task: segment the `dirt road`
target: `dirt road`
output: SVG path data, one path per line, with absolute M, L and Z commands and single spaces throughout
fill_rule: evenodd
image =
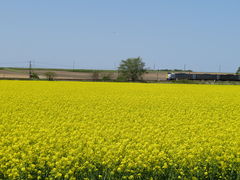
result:
M 56 74 L 56 78 L 54 79 L 79 80 L 92 80 L 96 78 L 92 72 L 79 72 L 61 71 L 50 71 L 53 72 Z M 29 71 L 27 70 L 14 70 L 11 69 L 7 70 L 0 70 L 0 79 L 14 78 L 19 79 L 17 78 L 24 79 L 28 79 L 29 77 Z M 155 72 L 151 72 L 143 75 L 143 79 L 146 80 L 152 81 L 161 80 L 166 80 L 166 78 L 167 72 L 158 72 L 160 73 Z M 116 79 L 118 75 L 117 72 L 99 72 L 98 75 L 98 79 L 101 79 L 105 77 L 110 77 L 110 79 Z M 41 80 L 46 78 L 44 74 L 47 72 L 49 72 L 49 70 L 34 70 L 34 72 L 38 74 Z

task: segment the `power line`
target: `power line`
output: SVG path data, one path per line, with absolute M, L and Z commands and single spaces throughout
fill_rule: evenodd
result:
M 73 69 L 74 71 L 76 63 L 74 60 L 72 65 L 65 65 L 61 64 L 49 63 L 34 61 L 31 61 L 31 64 L 30 61 L 18 61 L 14 62 L 0 62 L 0 66 L 5 66 L 6 68 L 6 66 L 10 67 L 8 66 L 15 67 L 26 67 L 26 64 L 28 64 L 28 66 L 27 67 L 30 68 L 30 63 L 33 68 L 33 63 L 36 68 L 36 66 L 40 67 L 41 66 L 48 67 L 50 66 L 56 68 L 60 68 Z
M 219 73 L 221 73 L 221 65 L 219 65 Z
M 29 61 L 29 78 L 32 78 L 32 63 L 33 62 Z
M 19 61 L 17 62 L 0 62 L 0 65 L 3 65 L 8 64 L 6 65 L 10 64 L 8 65 L 17 64 L 26 64 L 27 61 Z
M 39 65 L 50 66 L 62 67 L 69 68 L 73 68 L 73 66 L 63 65 L 58 64 L 54 64 L 46 63 L 36 62 L 35 64 Z
M 73 72 L 75 69 L 75 61 L 73 61 Z

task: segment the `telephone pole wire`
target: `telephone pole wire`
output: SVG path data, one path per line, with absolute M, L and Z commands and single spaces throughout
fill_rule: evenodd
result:
M 31 80 L 32 76 L 32 61 L 29 61 L 29 77 Z
M 75 69 L 75 61 L 73 61 L 73 73 Z

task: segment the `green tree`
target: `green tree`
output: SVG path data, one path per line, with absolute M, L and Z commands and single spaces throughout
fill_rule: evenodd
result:
M 36 80 L 40 79 L 38 74 L 34 72 L 32 74 L 31 72 L 30 78 Z
M 240 74 L 240 67 L 238 67 L 238 71 L 237 69 L 236 74 Z
M 54 80 L 55 76 L 56 78 L 56 73 L 54 72 L 47 72 L 44 74 L 49 81 Z
M 118 68 L 120 75 L 121 76 L 125 78 L 127 80 L 133 81 L 137 81 L 141 79 L 142 79 L 142 75 L 147 71 L 145 68 L 145 64 L 140 57 L 136 57 L 138 58 L 129 58 L 125 60 L 122 60 L 119 67 Z

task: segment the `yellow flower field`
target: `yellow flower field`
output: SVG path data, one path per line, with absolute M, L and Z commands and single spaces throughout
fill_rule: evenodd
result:
M 0 179 L 187 179 L 240 179 L 240 86 L 208 85 L 147 84 L 129 83 L 65 82 L 19 81 L 0 81 Z

